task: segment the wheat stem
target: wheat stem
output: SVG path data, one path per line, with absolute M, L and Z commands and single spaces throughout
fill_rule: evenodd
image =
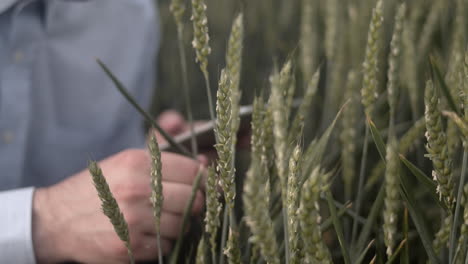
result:
M 355 203 L 356 207 L 355 214 L 359 215 L 363 198 L 364 198 L 364 192 L 362 191 L 364 183 L 365 177 L 365 169 L 367 161 L 369 130 L 370 130 L 368 121 L 367 123 L 366 121 L 365 133 L 363 150 L 361 158 L 360 171 L 358 181 L 358 185 L 356 201 Z M 351 245 L 355 245 L 354 244 L 357 234 L 357 224 L 358 224 L 356 220 L 353 220 L 352 232 L 351 239 Z
M 465 184 L 466 174 L 468 155 L 468 149 L 466 148 L 465 147 L 463 155 L 462 168 L 459 183 L 457 197 L 457 201 L 458 201 L 455 208 L 455 213 L 453 219 L 453 224 L 450 236 L 449 257 L 449 263 L 453 263 L 454 257 L 454 251 L 456 247 L 456 241 L 458 224 L 460 219 L 461 203 Z

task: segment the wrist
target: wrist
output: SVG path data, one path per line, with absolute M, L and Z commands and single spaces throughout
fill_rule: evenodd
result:
M 62 255 L 60 249 L 60 243 L 57 243 L 57 218 L 52 209 L 54 208 L 53 199 L 50 199 L 49 188 L 39 188 L 35 190 L 33 197 L 32 220 L 32 238 L 35 256 L 37 263 L 54 263 L 61 262 L 65 260 Z

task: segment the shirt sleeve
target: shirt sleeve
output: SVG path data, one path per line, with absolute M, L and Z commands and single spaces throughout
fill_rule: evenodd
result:
M 35 264 L 35 259 L 32 238 L 32 201 L 34 188 L 26 188 L 0 192 L 0 258 L 3 263 L 10 263 Z

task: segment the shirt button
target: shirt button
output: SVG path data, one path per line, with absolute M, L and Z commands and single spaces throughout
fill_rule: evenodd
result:
M 23 52 L 19 51 L 16 51 L 13 56 L 14 61 L 15 63 L 19 63 L 23 60 L 24 56 Z
M 14 135 L 12 131 L 4 131 L 1 136 L 2 140 L 5 144 L 11 144 L 14 139 Z

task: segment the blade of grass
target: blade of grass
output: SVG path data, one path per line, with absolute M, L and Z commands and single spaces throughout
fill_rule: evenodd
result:
M 350 264 L 352 263 L 349 255 L 348 249 L 345 243 L 342 227 L 337 215 L 336 208 L 333 202 L 333 198 L 331 192 L 327 190 L 326 194 L 328 205 L 333 222 L 336 234 L 337 234 L 343 257 L 344 261 L 345 264 Z
M 322 231 L 323 232 L 324 232 L 330 228 L 333 224 L 333 220 L 332 217 L 329 217 L 329 218 L 321 223 L 320 228 Z M 351 203 L 347 204 L 343 207 L 341 207 L 337 213 L 339 219 L 340 218 L 346 213 L 346 212 L 350 207 Z
M 422 219 L 423 217 L 421 212 L 417 205 L 412 193 L 407 191 L 410 187 L 405 177 L 400 177 L 400 183 L 401 181 L 400 190 L 401 196 L 405 202 L 411 217 L 420 237 L 430 262 L 433 264 L 438 264 L 439 262 L 432 246 L 432 242 L 429 235 L 429 232 L 424 224 Z
M 364 259 L 366 255 L 370 249 L 373 245 L 375 241 L 374 239 L 372 240 L 371 240 L 367 246 L 355 262 L 355 264 L 361 264 Z
M 338 119 L 346 106 L 349 102 L 348 100 L 342 107 L 338 112 L 333 121 L 326 130 L 323 134 L 318 141 L 314 141 L 310 144 L 305 152 L 304 157 L 305 161 L 304 164 L 305 164 L 303 172 L 302 181 L 300 187 L 306 181 L 305 177 L 310 175 L 312 169 L 320 164 L 324 155 L 325 150 L 332 132 L 336 124 Z
M 183 89 L 183 93 L 187 115 L 191 133 L 191 145 L 194 156 L 198 156 L 198 147 L 194 130 L 195 130 L 194 126 L 192 110 L 188 80 L 187 68 L 187 64 L 184 45 L 183 42 L 183 27 L 179 26 L 177 30 L 178 41 L 178 47 L 180 59 L 182 73 Z
M 368 145 L 369 131 L 370 130 L 368 122 L 366 122 L 365 131 L 364 143 L 363 150 L 361 158 L 360 171 L 358 180 L 358 184 L 357 195 L 355 205 L 356 205 L 355 210 L 356 214 L 360 215 L 361 204 L 364 197 L 364 193 L 362 190 L 364 185 L 365 171 L 367 160 Z M 357 234 L 357 222 L 353 221 L 351 237 L 351 245 L 354 245 L 356 240 L 355 241 Z M 363 247 L 365 242 L 363 240 Z M 353 249 L 353 252 L 360 252 L 358 251 L 354 251 Z
M 158 131 L 167 141 L 172 147 L 176 149 L 182 154 L 186 155 L 186 156 L 195 158 L 195 156 L 191 153 L 183 146 L 179 144 L 168 134 L 159 126 L 157 122 L 155 122 L 153 117 L 142 108 L 131 95 L 121 82 L 110 70 L 100 59 L 96 59 L 99 65 L 113 82 L 116 87 L 119 91 L 127 100 L 145 119 L 148 123 L 155 127 Z
M 463 189 L 465 184 L 466 173 L 468 154 L 468 150 L 466 147 L 464 150 L 463 156 L 461 176 L 460 177 L 457 197 L 457 201 L 454 215 L 452 228 L 450 236 L 449 253 L 449 263 L 454 263 L 454 259 L 453 255 L 455 250 L 457 246 L 456 244 L 458 223 L 459 223 L 460 219 L 461 203 L 463 193 Z
M 198 191 L 201 181 L 203 174 L 204 173 L 200 170 L 199 170 L 192 186 L 192 189 L 191 194 L 189 200 L 184 209 L 184 210 L 181 229 L 173 251 L 170 260 L 170 264 L 176 264 L 178 260 L 179 254 L 184 237 L 187 227 L 190 216 L 193 206 L 197 191 Z
M 386 161 L 386 149 L 385 144 L 381 135 L 374 123 L 369 116 L 367 116 L 367 120 L 373 139 L 381 158 L 385 163 Z
M 429 178 L 425 173 L 418 168 L 411 162 L 404 157 L 404 156 L 400 154 L 400 159 L 416 178 L 427 190 L 428 192 L 435 201 L 436 201 L 447 213 L 448 209 L 445 204 L 441 201 L 437 195 L 436 188 L 437 188 L 436 183 Z
M 402 240 L 398 247 L 392 256 L 387 260 L 386 264 L 390 264 L 394 262 L 399 254 L 399 253 L 402 249 L 404 245 L 406 245 L 407 240 L 405 239 L 403 240 Z
M 382 184 L 370 212 L 366 222 L 362 229 L 357 242 L 357 246 L 353 249 L 354 251 L 359 252 L 364 248 L 368 238 L 372 230 L 372 228 L 380 213 L 383 205 L 385 193 L 385 189 L 383 185 Z
M 438 82 L 442 92 L 446 98 L 449 105 L 451 109 L 459 115 L 460 115 L 460 112 L 458 108 L 455 103 L 443 76 L 441 72 L 437 62 L 433 56 L 430 56 L 430 60 L 431 68 L 433 79 L 438 81 L 436 82 Z

